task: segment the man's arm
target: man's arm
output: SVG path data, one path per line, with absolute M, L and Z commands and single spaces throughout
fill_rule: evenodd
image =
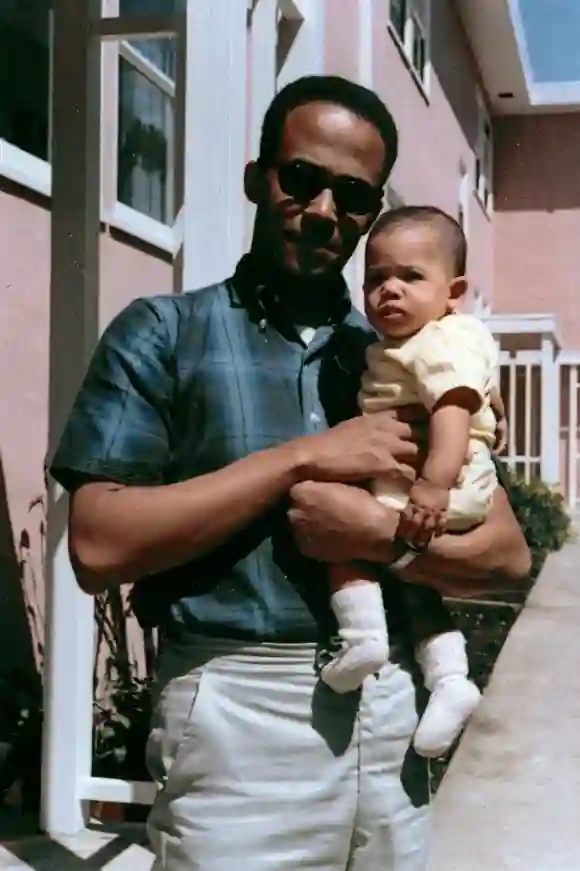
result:
M 180 483 L 150 487 L 132 487 L 106 482 L 90 482 L 80 487 L 72 496 L 70 519 L 70 546 L 71 558 L 80 586 L 94 595 L 109 586 L 137 581 L 145 576 L 175 567 L 207 553 L 253 521 L 283 498 L 297 481 L 314 476 L 320 480 L 358 480 L 377 475 L 412 477 L 412 469 L 404 465 L 404 461 L 413 459 L 417 450 L 411 439 L 411 427 L 384 414 L 347 421 L 324 433 L 302 437 L 279 447 L 255 453 L 220 470 Z
M 295 442 L 253 454 L 228 467 L 181 483 L 170 483 L 176 386 L 175 343 L 180 327 L 180 310 L 175 298 L 133 301 L 108 327 L 97 347 L 50 468 L 51 474 L 71 495 L 69 549 L 79 584 L 88 592 L 99 593 L 108 586 L 128 583 L 193 560 L 223 543 L 286 497 L 292 484 L 301 479 L 356 481 L 377 475 L 412 477 L 413 471 L 404 463 L 414 461 L 417 454 L 411 425 L 397 421 L 389 413 L 347 421 L 328 432 L 305 436 Z M 203 311 L 194 313 L 200 318 L 199 333 L 203 335 Z
M 503 490 L 498 487 L 487 520 L 476 529 L 460 535 L 445 535 L 431 541 L 426 553 L 418 557 L 400 573 L 407 581 L 431 586 L 445 595 L 468 598 L 499 591 L 518 588 L 527 577 L 531 566 L 530 554 L 523 535 Z M 301 551 L 311 558 L 330 563 L 363 560 L 389 565 L 398 555 L 393 543 L 397 530 L 399 515 L 383 506 L 365 490 L 337 484 L 305 482 L 295 486 L 291 491 L 292 503 L 289 518 Z

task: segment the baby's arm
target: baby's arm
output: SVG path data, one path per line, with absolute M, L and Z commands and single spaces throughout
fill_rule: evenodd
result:
M 468 458 L 471 415 L 477 411 L 481 404 L 480 396 L 471 388 L 459 387 L 444 394 L 434 407 L 430 421 L 428 451 L 427 457 L 419 475 L 409 494 L 409 503 L 402 517 L 399 533 L 405 540 L 412 542 L 420 534 L 423 539 L 425 533 L 441 534 L 444 530 L 450 491 L 456 486 L 463 466 Z
M 490 390 L 490 405 L 496 419 L 496 433 L 495 452 L 499 454 L 503 452 L 507 447 L 508 433 L 508 427 L 505 407 L 501 395 L 497 386 L 493 385 Z

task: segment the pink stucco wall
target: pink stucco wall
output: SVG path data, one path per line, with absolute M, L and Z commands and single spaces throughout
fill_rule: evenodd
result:
M 2 306 L 0 322 L 0 368 L 2 372 L 0 395 L 0 615 L 0 657 L 5 666 L 12 667 L 24 663 L 31 654 L 24 607 L 29 607 L 41 623 L 43 613 L 43 585 L 35 584 L 42 576 L 42 505 L 30 505 L 44 494 L 43 468 L 47 446 L 48 422 L 48 342 L 50 255 L 50 214 L 47 202 L 5 182 L 0 188 L 0 262 L 2 266 Z M 101 238 L 101 300 L 100 321 L 103 326 L 135 296 L 171 291 L 171 268 L 162 259 L 104 233 Z
M 572 113 L 506 117 L 498 120 L 495 129 L 495 273 L 497 310 L 518 313 L 553 313 L 556 317 L 565 345 L 576 348 L 580 347 L 580 260 L 578 253 L 580 234 L 580 190 L 579 171 L 580 139 L 580 114 Z
M 462 164 L 473 176 L 474 159 L 473 148 L 476 131 L 477 107 L 477 76 L 464 32 L 450 0 L 439 0 L 434 9 L 432 21 L 431 68 L 425 94 L 412 74 L 394 35 L 388 27 L 388 3 L 375 3 L 374 52 L 374 80 L 376 89 L 392 111 L 400 131 L 400 153 L 392 178 L 393 189 L 409 204 L 434 204 L 456 216 L 458 212 L 461 169 Z M 490 302 L 493 294 L 493 237 L 491 221 L 473 193 L 468 206 L 467 229 L 469 240 L 469 257 L 468 270 L 471 282 Z
M 356 80 L 358 76 L 358 40 L 359 34 L 358 11 L 358 0 L 341 0 L 340 3 L 327 2 L 325 8 L 325 72 L 332 75 L 339 75 Z

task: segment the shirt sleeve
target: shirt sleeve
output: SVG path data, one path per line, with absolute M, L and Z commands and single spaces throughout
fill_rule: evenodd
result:
M 124 484 L 151 485 L 163 483 L 169 459 L 171 404 L 173 392 L 172 360 L 173 354 L 166 314 L 150 300 L 140 299 L 132 303 L 114 319 L 101 338 L 71 412 L 50 468 L 50 474 L 69 491 L 87 480 L 108 480 Z
M 473 391 L 483 404 L 485 394 L 489 389 L 497 367 L 498 353 L 497 346 L 492 335 L 482 322 L 473 317 L 465 315 L 452 315 L 430 325 L 425 329 L 410 366 L 417 380 L 420 399 L 429 412 L 449 392 L 458 388 L 466 388 Z

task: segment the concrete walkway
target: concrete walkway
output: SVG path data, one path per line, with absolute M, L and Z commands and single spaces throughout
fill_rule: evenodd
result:
M 464 736 L 436 798 L 430 871 L 580 871 L 580 544 L 576 541 L 551 558 L 504 646 L 482 704 Z

